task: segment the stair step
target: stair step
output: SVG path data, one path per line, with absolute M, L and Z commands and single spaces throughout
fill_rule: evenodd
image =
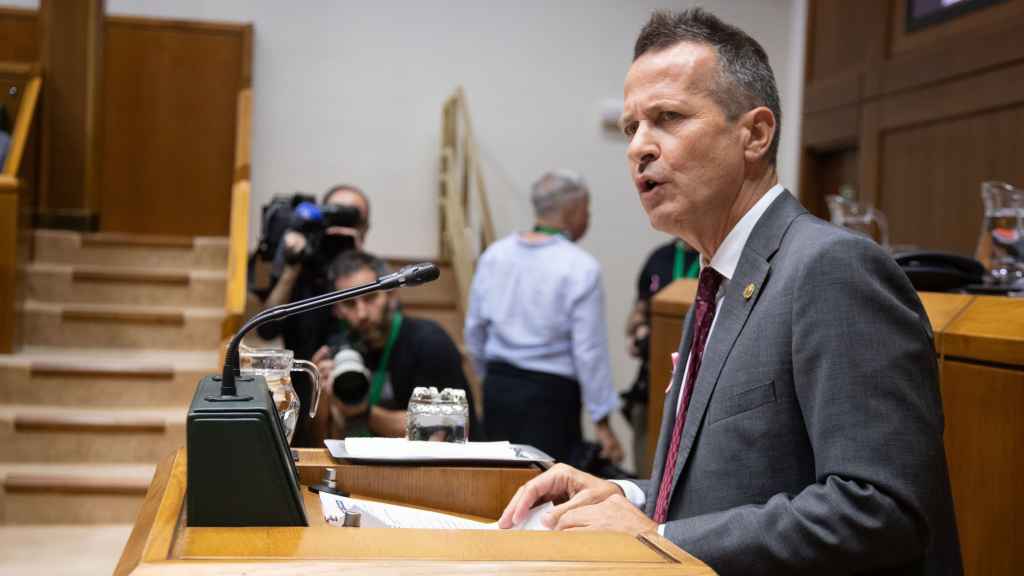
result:
M 158 248 L 193 248 L 193 237 L 158 235 L 137 235 L 137 234 L 101 232 L 82 235 L 82 246 L 125 247 Z
M 59 264 L 35 262 L 26 268 L 27 288 L 27 298 L 38 301 L 76 303 L 108 303 L 112 304 L 211 307 L 223 307 L 225 295 L 226 273 L 222 271 L 194 270 Z
M 204 376 L 219 371 L 217 352 L 186 352 L 166 350 L 100 350 L 29 347 L 14 355 L 0 355 L 0 404 L 143 407 L 148 406 L 188 406 L 199 380 Z
M 406 308 L 421 306 L 434 307 L 455 306 L 457 301 L 457 290 L 454 276 L 450 264 L 439 262 L 435 262 L 441 273 L 437 280 L 411 288 L 404 289 L 397 292 L 398 298 Z M 394 258 L 387 258 L 389 265 L 393 270 L 397 270 L 406 265 L 417 263 L 420 261 Z
M 51 576 L 91 576 L 99 574 L 112 574 L 132 530 L 131 522 L 113 524 L 82 526 L 61 524 L 51 525 L 34 525 L 0 526 L 0 574 L 37 574 Z
M 185 443 L 185 422 L 187 411 L 185 407 L 138 409 L 130 409 L 117 407 L 99 408 L 83 408 L 54 406 L 0 405 L 0 462 L 120 462 L 151 463 L 157 461 Z
M 166 306 L 141 306 L 98 304 L 63 304 L 26 300 L 21 309 L 26 344 L 37 346 L 58 346 L 92 348 L 143 348 L 213 350 L 219 346 L 224 311 L 220 308 L 189 308 Z
M 85 524 L 130 522 L 134 520 L 156 468 L 153 464 L 104 464 L 0 463 L 0 486 L 2 490 L 2 504 L 0 508 L 0 524 Z
M 411 317 L 427 318 L 433 320 L 442 326 L 457 345 L 461 345 L 463 341 L 463 321 L 462 316 L 456 308 L 452 305 L 432 307 L 422 306 L 407 306 L 403 304 L 403 312 Z
M 199 237 L 193 238 L 101 233 L 83 233 L 59 230 L 36 230 L 34 239 L 35 257 L 36 262 L 112 266 L 127 266 L 157 268 L 198 269 L 224 271 L 227 265 L 228 239 L 219 237 Z

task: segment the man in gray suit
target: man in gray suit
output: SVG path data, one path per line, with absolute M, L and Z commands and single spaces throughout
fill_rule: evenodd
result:
M 748 35 L 701 10 L 655 14 L 641 32 L 626 80 L 622 127 L 629 141 L 628 159 L 641 202 L 655 228 L 677 236 L 701 252 L 702 268 L 697 300 L 688 315 L 666 405 L 651 480 L 613 484 L 560 464 L 520 488 L 499 520 L 503 528 L 518 522 L 537 501 L 560 502 L 544 519 L 555 529 L 587 529 L 661 533 L 723 574 L 960 574 L 962 570 L 942 439 L 943 420 L 929 322 L 912 286 L 890 257 L 870 241 L 814 218 L 779 184 L 775 168 L 780 112 L 774 77 L 762 47 Z

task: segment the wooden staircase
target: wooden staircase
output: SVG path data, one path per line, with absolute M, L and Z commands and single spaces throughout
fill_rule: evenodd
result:
M 158 460 L 185 444 L 185 415 L 198 379 L 217 370 L 224 306 L 228 244 L 226 239 L 150 237 L 40 230 L 35 233 L 35 258 L 25 270 L 25 301 L 18 313 L 25 347 L 13 355 L 0 355 L 0 558 L 0 572 L 109 573 L 117 562 Z M 51 567 L 43 554 L 48 542 L 61 541 L 64 561 Z M 69 539 L 81 555 L 67 563 Z
M 451 265 L 447 263 L 435 263 L 440 271 L 440 277 L 435 281 L 415 287 L 400 289 L 396 293 L 406 315 L 432 319 L 440 324 L 460 347 L 462 343 L 463 323 L 463 316 L 458 307 L 458 293 Z M 406 265 L 421 262 L 403 259 L 391 258 L 387 262 L 394 271 Z

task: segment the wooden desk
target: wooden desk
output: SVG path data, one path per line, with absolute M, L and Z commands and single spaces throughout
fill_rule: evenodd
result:
M 1024 560 L 1024 441 L 1024 299 L 932 293 L 919 293 L 932 326 L 939 367 L 945 424 L 944 441 L 966 574 L 1011 574 Z M 669 354 L 678 348 L 683 318 L 695 298 L 696 280 L 679 280 L 657 294 L 652 302 L 652 320 L 647 471 L 656 445 L 664 399 L 664 386 L 671 374 Z
M 340 486 L 364 496 L 495 519 L 517 486 L 539 473 L 534 469 L 364 466 L 336 462 L 322 449 L 301 449 L 298 465 L 310 527 L 187 528 L 183 515 L 187 466 L 184 449 L 166 458 L 158 468 L 114 575 L 243 574 L 478 574 L 482 573 L 611 575 L 615 574 L 712 575 L 714 571 L 654 532 L 634 538 L 620 533 L 584 532 L 508 532 L 461 530 L 418 530 L 329 527 L 322 520 L 318 498 L 307 491 L 305 485 L 321 480 L 325 467 L 337 467 Z

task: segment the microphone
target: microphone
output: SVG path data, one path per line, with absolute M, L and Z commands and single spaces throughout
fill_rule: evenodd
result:
M 225 362 L 222 373 L 220 397 L 226 400 L 244 400 L 237 395 L 235 379 L 239 372 L 239 360 L 238 349 L 241 341 L 249 331 L 265 323 L 282 319 L 294 315 L 310 311 L 377 291 L 385 291 L 407 286 L 415 286 L 435 280 L 440 276 L 440 270 L 433 264 L 428 262 L 405 266 L 397 272 L 380 277 L 374 282 L 365 285 L 328 293 L 323 295 L 270 308 L 256 315 L 244 324 L 231 340 L 226 351 Z
M 425 283 L 440 277 L 437 267 L 428 262 L 404 267 L 395 273 L 379 277 L 375 282 L 267 309 L 246 322 L 232 338 L 227 348 L 222 374 L 206 376 L 199 382 L 187 415 L 187 522 L 189 526 L 308 526 L 293 453 L 288 445 L 280 418 L 264 377 L 260 375 L 241 375 L 238 348 L 245 334 L 262 324 L 320 308 L 369 293 Z
M 377 279 L 382 284 L 386 284 L 388 289 L 395 287 L 415 286 L 435 280 L 439 277 L 440 273 L 439 269 L 432 263 L 419 263 L 405 266 L 397 272 Z M 392 283 L 396 284 L 393 286 L 389 285 Z

